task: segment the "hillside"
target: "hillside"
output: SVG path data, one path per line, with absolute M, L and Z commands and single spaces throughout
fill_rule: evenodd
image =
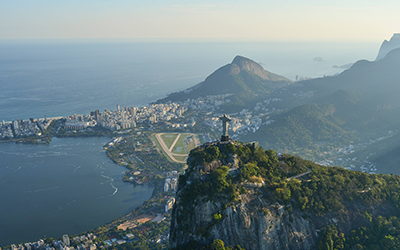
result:
M 400 124 L 400 102 L 398 98 L 400 94 L 400 49 L 394 49 L 386 57 L 378 61 L 370 62 L 363 60 L 356 63 L 349 69 L 336 76 L 314 79 L 295 83 L 287 87 L 287 91 L 278 96 L 286 106 L 280 113 L 274 114 L 270 119 L 274 120 L 274 123 L 261 126 L 257 133 L 245 135 L 239 139 L 248 141 L 257 140 L 266 148 L 273 148 L 281 152 L 298 154 L 309 159 L 323 158 L 324 152 L 329 151 L 332 146 L 338 148 L 355 143 L 366 143 L 388 134 L 389 130 L 398 133 L 397 129 Z M 301 99 L 292 98 L 296 92 L 313 93 L 310 97 Z
M 228 94 L 233 95 L 234 101 L 244 101 L 253 99 L 262 94 L 269 93 L 270 91 L 280 87 L 285 86 L 291 82 L 289 79 L 264 70 L 261 65 L 247 58 L 240 56 L 236 56 L 232 62 L 218 69 L 210 75 L 202 82 L 184 91 L 172 93 L 165 98 L 157 101 L 157 103 L 163 103 L 169 101 L 183 101 L 189 98 L 193 98 L 202 97 L 210 95 L 223 95 Z
M 386 137 L 382 137 L 377 140 L 372 142 L 364 148 L 354 153 L 349 155 L 350 158 L 354 158 L 358 159 L 359 165 L 364 165 L 368 164 L 373 165 L 379 167 L 379 172 L 384 173 L 399 173 L 398 163 L 400 159 L 400 134 L 389 133 Z
M 192 151 L 188 160 L 189 167 L 184 175 L 180 176 L 176 202 L 173 209 L 170 236 L 171 247 L 178 249 L 205 249 L 210 246 L 221 245 L 247 249 L 399 249 L 400 235 L 400 220 L 396 217 L 400 211 L 400 177 L 396 175 L 374 175 L 332 167 L 324 167 L 291 155 L 280 157 L 272 150 L 266 150 L 237 142 L 235 143 L 213 143 L 205 145 Z
M 289 152 L 293 154 L 301 153 L 311 158 L 313 157 L 313 151 L 321 151 L 327 146 L 347 144 L 351 142 L 358 141 L 358 136 L 353 132 L 345 130 L 345 121 L 337 116 L 337 106 L 330 104 L 317 104 L 313 103 L 300 106 L 286 112 L 276 115 L 273 123 L 267 126 L 263 126 L 253 134 L 250 134 L 245 138 L 249 141 L 261 141 L 263 146 L 267 148 L 274 148 L 282 152 Z

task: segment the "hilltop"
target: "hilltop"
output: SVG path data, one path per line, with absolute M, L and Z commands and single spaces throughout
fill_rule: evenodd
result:
M 289 85 L 292 81 L 282 76 L 264 70 L 262 66 L 250 59 L 240 56 L 236 56 L 232 62 L 218 69 L 210 75 L 202 82 L 194 86 L 183 91 L 172 93 L 165 98 L 157 101 L 156 103 L 162 103 L 170 101 L 183 101 L 192 98 L 196 98 L 211 95 L 232 95 L 233 104 L 240 104 L 243 102 L 251 100 L 263 94 L 268 93 L 277 88 Z
M 396 217 L 400 210 L 400 177 L 393 175 L 375 175 L 333 167 L 324 167 L 291 155 L 280 156 L 273 150 L 264 150 L 254 144 L 244 144 L 239 142 L 215 143 L 206 144 L 191 151 L 188 161 L 189 166 L 184 175 L 180 176 L 176 202 L 172 214 L 170 245 L 176 249 L 208 249 L 207 247 L 224 244 L 239 249 L 389 249 L 395 249 L 400 239 L 400 220 Z

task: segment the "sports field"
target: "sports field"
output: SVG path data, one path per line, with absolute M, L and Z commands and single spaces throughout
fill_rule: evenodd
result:
M 156 139 L 156 144 L 159 149 L 163 151 L 163 152 L 171 161 L 181 163 L 186 163 L 186 159 L 190 150 L 200 145 L 199 137 L 195 134 L 187 133 L 159 133 L 154 135 L 155 141 Z
M 161 137 L 169 149 L 171 146 L 172 145 L 179 134 L 175 133 L 176 134 L 172 134 L 168 133 L 169 134 L 162 134 Z

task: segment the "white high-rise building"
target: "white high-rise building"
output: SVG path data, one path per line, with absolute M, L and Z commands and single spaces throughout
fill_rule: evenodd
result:
M 14 130 L 18 130 L 19 128 L 19 124 L 17 120 L 13 121 L 12 123 Z
M 178 179 L 175 177 L 174 176 L 171 180 L 170 185 L 170 191 L 176 191 L 177 187 Z
M 66 234 L 64 235 L 63 236 L 63 241 L 66 246 L 70 246 L 70 240 L 68 235 Z

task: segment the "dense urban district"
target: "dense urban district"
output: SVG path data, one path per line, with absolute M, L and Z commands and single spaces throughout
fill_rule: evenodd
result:
M 124 166 L 128 169 L 123 177 L 123 181 L 138 185 L 148 185 L 154 187 L 152 197 L 127 215 L 108 224 L 80 235 L 68 236 L 67 234 L 57 239 L 53 238 L 44 238 L 34 242 L 13 244 L 2 249 L 63 249 L 99 249 L 103 248 L 118 249 L 165 249 L 169 247 L 170 210 L 174 204 L 179 174 L 183 172 L 186 167 L 186 159 L 190 151 L 202 143 L 216 140 L 222 130 L 218 112 L 220 106 L 230 101 L 225 99 L 228 95 L 219 95 L 192 99 L 183 102 L 162 104 L 153 104 L 143 107 L 126 107 L 122 108 L 118 105 L 116 110 L 100 112 L 96 110 L 87 114 L 77 114 L 69 116 L 21 120 L 1 123 L 0 132 L 1 142 L 10 142 L 36 144 L 47 144 L 51 142 L 52 137 L 71 137 L 104 136 L 110 137 L 110 141 L 104 145 L 105 152 L 114 163 Z M 243 110 L 232 118 L 230 125 L 230 129 L 235 132 L 234 138 L 240 134 L 256 131 L 263 122 L 273 122 L 268 120 L 269 110 L 261 103 L 256 106 L 255 111 Z M 275 101 L 267 99 L 264 104 Z
M 217 132 L 221 128 L 218 121 L 219 111 L 219 107 L 230 102 L 227 98 L 230 95 L 216 95 L 187 100 L 183 102 L 160 104 L 153 104 L 143 107 L 127 107 L 121 108 L 117 105 L 117 110 L 113 111 L 104 110 L 101 114 L 98 109 L 86 115 L 82 114 L 77 114 L 63 117 L 22 120 L 16 120 L 9 122 L 3 121 L 0 128 L 0 139 L 4 141 L 13 141 L 29 143 L 49 143 L 49 139 L 53 136 L 61 137 L 72 136 L 106 135 L 113 131 L 125 131 L 131 129 L 142 130 L 145 128 L 151 131 L 156 130 L 164 132 L 189 131 L 195 133 L 210 133 L 214 138 L 218 137 Z M 273 108 L 267 108 L 271 103 L 280 100 L 270 98 L 256 104 L 253 110 L 244 109 L 238 113 L 234 114 L 232 121 L 230 123 L 230 129 L 235 133 L 233 139 L 237 138 L 241 135 L 257 131 L 262 124 L 269 124 L 274 121 L 269 119 L 269 115 L 278 111 Z

